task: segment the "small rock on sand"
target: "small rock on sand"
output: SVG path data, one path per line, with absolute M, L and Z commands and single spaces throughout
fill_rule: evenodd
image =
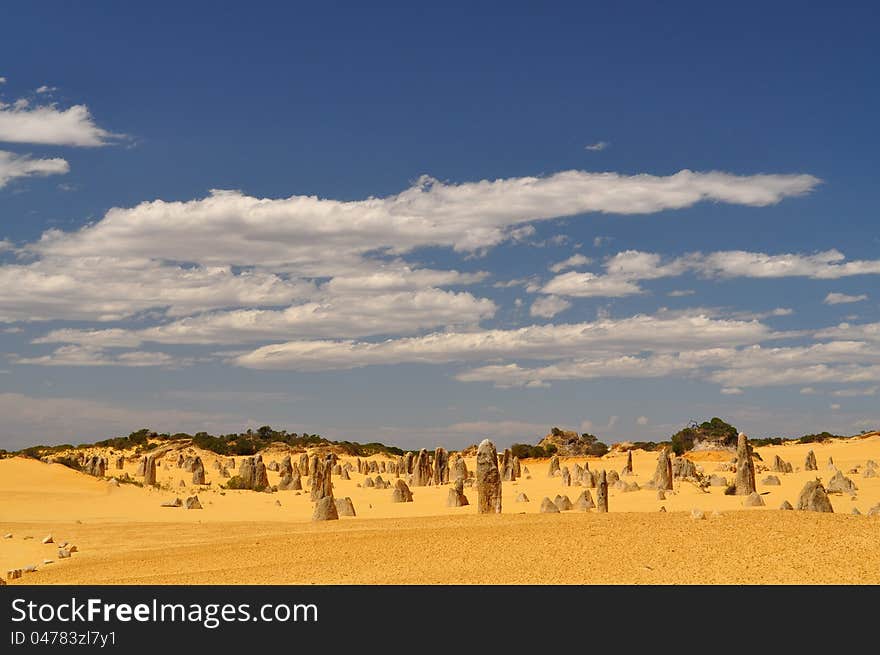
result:
M 48 544 L 53 543 L 53 537 L 52 535 L 48 535 L 42 539 L 41 543 L 44 544 Z
M 179 507 L 183 504 L 180 498 L 175 498 L 174 500 L 163 502 L 160 507 Z
M 192 509 L 203 509 L 198 497 L 199 496 L 191 496 L 186 499 L 185 504 L 185 508 L 189 510 Z
M 752 492 L 743 500 L 743 505 L 749 507 L 755 507 L 764 506 L 765 504 L 761 495 L 756 492 Z
M 516 496 L 515 502 L 530 502 L 528 497 L 525 493 L 521 492 Z
M 554 500 L 554 504 L 558 507 L 560 511 L 570 511 L 573 507 L 571 501 L 567 495 L 557 495 Z
M 779 509 L 782 510 L 793 510 L 794 508 L 789 501 L 785 500 L 781 505 Z
M 354 517 L 356 514 L 353 503 L 350 497 L 344 497 L 346 498 L 334 499 L 338 516 L 349 516 Z
M 697 520 L 701 520 L 705 518 L 705 513 L 701 509 L 697 508 L 693 508 L 690 515 L 692 519 Z
M 559 513 L 560 511 L 556 504 L 553 503 L 548 497 L 544 497 L 541 504 L 540 509 L 540 513 Z

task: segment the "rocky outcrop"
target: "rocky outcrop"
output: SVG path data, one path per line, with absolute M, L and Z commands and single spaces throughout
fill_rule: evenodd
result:
M 465 459 L 459 454 L 457 454 L 452 461 L 452 472 L 451 477 L 453 481 L 460 480 L 466 480 L 468 477 L 468 471 Z
M 563 486 L 571 486 L 572 480 L 570 472 L 567 466 L 562 468 L 561 473 L 562 482 Z
M 560 511 L 557 505 L 547 497 L 543 497 L 539 511 L 541 513 L 559 513 Z
M 416 487 L 429 485 L 432 481 L 433 473 L 426 449 L 421 449 L 418 454 L 413 465 L 412 475 L 413 475 L 412 485 Z
M 654 475 L 652 479 L 658 489 L 669 490 L 673 489 L 673 476 L 672 463 L 668 449 L 664 447 L 660 450 Z
M 513 459 L 514 459 L 510 449 L 505 449 L 501 457 L 500 472 L 502 481 L 514 481 L 517 477 L 514 468 Z
M 553 477 L 560 473 L 560 464 L 558 455 L 553 455 L 550 460 L 548 472 L 548 477 Z
M 743 495 L 747 496 L 756 491 L 754 464 L 752 458 L 747 436 L 743 433 L 739 433 L 737 445 L 737 458 L 735 484 L 735 495 Z
M 477 452 L 476 484 L 478 497 L 477 513 L 502 513 L 501 479 L 498 464 L 497 452 L 493 443 L 485 438 L 479 445 Z
M 269 486 L 266 467 L 260 455 L 252 457 L 246 457 L 242 458 L 239 468 L 235 488 L 252 490 L 257 491 L 263 491 Z
M 350 497 L 344 497 L 346 498 L 335 499 L 335 503 L 338 516 L 348 516 L 352 517 L 356 516 L 354 505 Z
M 808 453 L 805 459 L 804 469 L 807 471 L 814 471 L 818 470 L 818 467 L 816 457 L 814 451 L 811 449 Z
M 310 459 L 307 453 L 301 453 L 298 464 L 300 475 L 306 477 L 310 476 L 310 470 L 309 466 L 310 462 Z
M 125 458 L 122 456 L 118 456 L 115 462 L 117 471 L 118 470 L 120 470 L 124 469 Z
M 785 462 L 779 455 L 775 455 L 773 463 L 771 467 L 771 471 L 775 472 L 784 473 L 793 473 L 793 468 L 791 463 Z
M 672 461 L 672 467 L 673 479 L 675 478 L 695 480 L 699 481 L 702 477 L 693 461 L 684 457 L 675 457 Z
M 753 507 L 764 506 L 765 504 L 762 497 L 757 492 L 753 492 L 743 500 L 743 505 L 749 507 Z
M 608 513 L 608 484 L 606 471 L 602 470 L 599 475 L 599 479 L 597 483 L 596 508 L 599 513 Z
M 187 498 L 184 502 L 184 507 L 188 510 L 192 510 L 196 509 L 199 510 L 203 509 L 198 497 L 199 496 L 192 496 Z
M 314 511 L 311 519 L 314 521 L 339 520 L 339 515 L 335 501 L 332 496 L 324 496 L 316 501 Z M 332 463 L 328 470 L 329 474 Z
M 83 467 L 84 472 L 95 477 L 104 477 L 106 471 L 107 461 L 102 457 L 94 455 L 87 459 Z
M 451 507 L 460 507 L 469 505 L 469 502 L 463 491 L 463 480 L 458 479 L 450 488 L 448 493 L 446 506 Z
M 405 483 L 403 479 L 397 479 L 395 485 L 394 491 L 392 493 L 391 501 L 396 503 L 405 502 L 413 502 L 413 495 L 407 484 Z
M 768 475 L 760 482 L 766 486 L 777 486 L 781 485 L 781 481 L 777 476 L 773 475 Z
M 192 471 L 192 484 L 197 485 L 205 485 L 205 468 L 201 458 L 197 456 L 194 460 Z
M 573 506 L 571 501 L 567 495 L 557 495 L 554 500 L 554 504 L 558 507 L 560 511 L 567 511 L 572 510 Z
M 631 475 L 633 472 L 632 451 L 628 449 L 627 454 L 627 458 L 626 463 L 619 474 L 623 475 Z
M 587 511 L 596 507 L 589 490 L 583 490 L 574 503 L 573 509 L 580 511 Z
M 433 484 L 436 485 L 444 484 L 449 482 L 449 453 L 443 448 L 438 447 L 435 451 L 433 466 Z
M 332 475 L 333 459 L 329 456 L 324 459 L 314 463 L 314 470 L 311 479 L 310 497 L 313 503 L 327 497 L 332 499 L 333 495 L 332 490 Z
M 814 480 L 806 483 L 799 496 L 796 507 L 799 510 L 832 513 L 834 511 L 825 489 L 819 480 Z
M 851 479 L 845 476 L 842 472 L 838 470 L 828 483 L 827 492 L 832 493 L 844 493 L 853 494 L 857 491 L 857 487 Z
M 146 486 L 155 486 L 157 482 L 156 479 L 156 461 L 153 455 L 144 456 L 143 464 L 144 470 L 143 477 L 144 475 L 144 480 L 143 484 Z

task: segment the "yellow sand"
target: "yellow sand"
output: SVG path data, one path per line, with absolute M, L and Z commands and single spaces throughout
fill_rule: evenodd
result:
M 212 453 L 201 452 L 210 487 L 177 487 L 192 475 L 176 467 L 177 452 L 170 453 L 157 469 L 164 491 L 123 484 L 118 487 L 59 465 L 20 458 L 0 460 L 0 536 L 12 533 L 12 539 L 0 539 L 0 573 L 34 564 L 40 569 L 15 583 L 325 583 L 880 583 L 880 518 L 849 515 L 854 506 L 864 514 L 880 500 L 880 478 L 862 478 L 866 460 L 880 461 L 880 436 L 818 444 L 757 448 L 768 467 L 776 453 L 802 470 L 807 450 L 814 449 L 821 470 L 779 474 L 782 486 L 763 486 L 764 471 L 756 475 L 766 507 L 743 509 L 741 497 L 725 496 L 719 486 L 706 493 L 689 483 L 676 481 L 675 490 L 660 502 L 654 490 L 610 491 L 610 514 L 570 512 L 547 515 L 538 514 L 541 498 L 565 494 L 574 502 L 582 487 L 563 487 L 560 477 L 547 477 L 548 461 L 524 461 L 532 477 L 503 485 L 503 515 L 477 516 L 475 490 L 465 488 L 471 507 L 446 508 L 447 487 L 413 487 L 415 503 L 390 503 L 391 491 L 357 487 L 365 476 L 352 472 L 350 482 L 334 476 L 334 495 L 351 497 L 359 516 L 326 523 L 311 523 L 312 505 L 306 492 L 221 491 Z M 827 482 L 835 471 L 825 469 L 828 457 L 859 486 L 857 496 L 832 495 L 835 515 L 777 511 L 784 499 L 794 504 L 804 483 L 818 476 Z M 623 479 L 643 484 L 653 476 L 657 453 L 633 452 L 635 475 Z M 46 534 L 79 546 L 73 558 L 57 561 L 57 546 L 39 543 Z M 197 493 L 205 509 L 160 508 L 162 501 Z M 692 458 L 710 475 L 730 454 L 693 453 Z M 626 459 L 623 454 L 590 460 L 590 469 L 620 470 Z M 704 521 L 691 520 L 689 511 L 696 506 L 708 514 Z M 283 452 L 264 453 L 265 462 L 280 461 Z M 519 491 L 527 493 L 530 503 L 513 502 Z M 570 467 L 584 457 L 561 461 Z M 134 460 L 124 469 L 134 477 Z M 270 484 L 278 481 L 277 473 L 270 472 Z M 111 463 L 108 475 L 120 474 Z M 732 472 L 717 472 L 731 480 Z M 859 464 L 858 474 L 847 473 Z

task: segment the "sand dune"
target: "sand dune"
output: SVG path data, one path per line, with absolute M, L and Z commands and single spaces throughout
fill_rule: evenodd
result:
M 532 478 L 503 484 L 503 515 L 477 516 L 475 490 L 466 488 L 470 507 L 446 508 L 447 487 L 414 487 L 414 503 L 391 503 L 391 491 L 358 487 L 365 476 L 352 472 L 350 482 L 334 476 L 334 495 L 352 497 L 358 516 L 325 523 L 311 523 L 312 504 L 307 494 L 288 491 L 273 493 L 221 490 L 213 453 L 201 452 L 210 485 L 198 488 L 188 483 L 192 475 L 174 465 L 177 453 L 169 454 L 157 469 L 160 491 L 127 484 L 117 486 L 60 465 L 19 458 L 0 460 L 0 534 L 13 533 L 12 539 L 0 539 L 0 571 L 36 564 L 39 570 L 13 583 L 648 583 L 880 583 L 880 518 L 849 515 L 854 507 L 864 514 L 880 500 L 880 480 L 846 472 L 870 459 L 880 461 L 880 436 L 821 444 L 772 446 L 756 449 L 768 467 L 777 454 L 797 469 L 780 477 L 781 486 L 763 486 L 764 471 L 755 476 L 766 507 L 743 508 L 741 497 L 724 495 L 720 486 L 707 491 L 680 480 L 662 502 L 651 489 L 629 492 L 610 490 L 610 515 L 588 513 L 538 514 L 541 498 L 566 493 L 573 501 L 582 489 L 547 476 L 548 461 L 525 461 Z M 859 486 L 856 496 L 832 495 L 835 515 L 777 511 L 783 499 L 794 503 L 805 481 L 819 477 L 826 481 L 835 473 L 825 468 L 828 457 Z M 657 454 L 635 450 L 633 480 L 643 485 L 653 474 Z M 80 546 L 72 558 L 43 565 L 43 559 L 56 559 L 57 547 L 39 543 L 49 533 Z M 730 455 L 697 451 L 689 456 L 709 475 Z M 198 493 L 204 510 L 159 507 L 162 501 Z M 589 460 L 591 469 L 621 470 L 625 454 Z M 802 471 L 805 455 L 813 448 L 820 471 Z M 689 517 L 694 506 L 721 515 L 697 522 Z M 284 453 L 264 453 L 264 461 L 280 460 Z M 530 503 L 513 502 L 519 492 L 529 495 Z M 124 470 L 133 476 L 136 463 L 133 457 Z M 585 463 L 585 458 L 571 458 L 561 464 Z M 269 472 L 271 484 L 278 483 L 277 473 Z M 121 474 L 111 466 L 108 475 Z

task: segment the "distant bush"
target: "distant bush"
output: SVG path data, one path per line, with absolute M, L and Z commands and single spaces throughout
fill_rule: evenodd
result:
M 545 458 L 550 457 L 558 451 L 555 445 L 549 443 L 548 447 L 536 446 L 528 444 L 513 444 L 510 449 L 512 455 L 519 459 L 538 458 Z
M 770 445 L 783 445 L 787 441 L 791 440 L 781 437 L 773 437 L 771 438 L 759 438 L 749 439 L 750 444 L 755 447 L 762 447 Z
M 816 434 L 811 434 L 800 437 L 797 441 L 802 444 L 825 442 L 835 438 L 846 438 L 839 435 L 834 435 L 826 431 Z

